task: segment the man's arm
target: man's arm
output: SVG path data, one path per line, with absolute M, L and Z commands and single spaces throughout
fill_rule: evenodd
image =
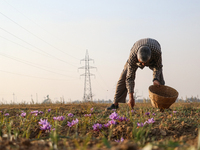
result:
M 129 100 L 128 104 L 132 109 L 135 105 L 135 100 L 133 94 L 134 93 L 129 93 Z
M 135 77 L 136 71 L 138 67 L 136 64 L 130 65 L 129 62 L 127 68 L 126 83 L 126 87 L 128 91 L 128 93 L 134 93 L 135 81 Z
M 128 62 L 127 74 L 126 79 L 126 85 L 128 92 L 129 96 L 129 100 L 128 104 L 132 109 L 135 105 L 135 102 L 133 94 L 134 92 L 135 81 L 135 77 L 136 71 L 138 67 L 136 64 L 136 60 L 131 63 L 133 64 L 129 64 Z
M 160 85 L 160 76 L 162 72 L 162 68 L 163 64 L 162 66 L 162 60 L 161 53 L 159 53 L 158 55 L 157 53 L 156 59 L 157 59 L 154 66 L 152 67 L 153 73 L 153 84 L 156 85 Z
M 127 66 L 126 82 L 126 86 L 129 96 L 129 100 L 128 105 L 133 108 L 135 104 L 134 95 L 133 97 L 135 82 L 135 77 L 136 71 L 138 67 L 136 63 L 138 62 L 137 58 L 137 54 L 135 52 L 135 47 L 133 46 L 130 53 Z

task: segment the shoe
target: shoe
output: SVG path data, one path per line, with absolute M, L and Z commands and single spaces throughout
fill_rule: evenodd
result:
M 112 104 L 111 106 L 106 108 L 106 110 L 118 109 L 120 107 L 117 105 Z

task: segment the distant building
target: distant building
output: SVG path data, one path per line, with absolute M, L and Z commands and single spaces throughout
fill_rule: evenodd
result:
M 49 99 L 49 95 L 47 95 L 47 99 L 46 99 L 41 103 L 44 104 L 51 104 L 52 102 L 50 98 Z

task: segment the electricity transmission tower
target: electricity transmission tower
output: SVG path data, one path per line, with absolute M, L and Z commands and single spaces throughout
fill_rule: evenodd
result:
M 93 99 L 92 100 L 93 96 L 92 92 L 91 83 L 90 76 L 95 76 L 95 75 L 90 73 L 90 69 L 96 68 L 97 67 L 93 67 L 89 65 L 89 61 L 93 61 L 94 63 L 94 60 L 89 58 L 89 55 L 87 49 L 86 51 L 85 58 L 80 61 L 85 61 L 85 66 L 79 67 L 79 69 L 85 69 L 85 73 L 80 75 L 81 76 L 85 76 L 84 88 L 84 92 L 83 101 L 92 101 Z

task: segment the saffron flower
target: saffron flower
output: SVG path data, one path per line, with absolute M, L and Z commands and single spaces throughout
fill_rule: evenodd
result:
M 102 128 L 102 124 L 96 123 L 98 124 L 95 124 L 92 126 L 94 131 L 98 131 Z
M 70 114 L 69 112 L 68 117 L 73 117 L 74 116 L 71 112 Z
M 90 115 L 92 114 L 86 114 L 83 116 L 88 117 L 92 116 Z
M 153 113 L 151 114 L 154 116 L 157 114 Z
M 137 123 L 138 128 L 139 127 L 143 127 L 144 125 L 144 123 Z
M 150 118 L 152 119 L 148 119 L 147 122 L 146 120 L 144 124 L 149 123 L 147 124 L 151 124 L 155 122 L 154 119 L 155 118 Z
M 73 125 L 78 124 L 79 121 L 76 117 L 76 120 L 72 120 L 72 122 L 69 122 L 69 120 L 67 125 L 70 127 L 75 126 Z
M 31 111 L 31 114 L 37 114 L 38 112 L 38 110 L 34 110 L 36 111 Z
M 108 122 L 110 125 L 112 124 L 116 125 L 118 123 L 114 120 L 112 120 Z
M 42 125 L 40 128 L 42 130 L 50 131 L 51 130 L 51 126 L 49 122 L 47 122 L 47 119 L 42 120 L 41 118 L 39 124 Z
M 111 124 L 110 123 L 106 123 L 105 125 L 104 123 L 104 127 L 108 128 Z
M 120 140 L 115 140 L 115 142 L 119 142 L 117 143 L 122 142 L 124 141 L 124 138 L 122 136 Z
M 132 109 L 131 112 L 132 113 L 136 113 L 136 111 Z
M 65 117 L 63 116 L 59 116 L 57 117 L 53 117 L 54 120 L 61 121 L 65 120 Z
M 40 111 L 37 113 L 42 114 L 43 114 L 43 111 Z
M 93 108 L 91 108 L 91 111 L 93 111 Z
M 113 120 L 113 119 L 116 120 L 119 118 L 118 114 L 115 112 L 114 112 L 108 117 Z
M 22 117 L 25 117 L 26 115 L 25 111 L 24 113 L 23 111 L 21 114 Z
M 3 116 L 9 116 L 9 113 L 7 113 Z
M 52 111 L 50 110 L 52 109 L 48 109 L 48 112 Z
M 104 127 L 108 128 L 109 126 L 113 124 L 114 125 L 118 124 L 117 123 L 117 121 L 115 120 L 110 120 L 112 121 L 108 121 L 108 123 L 104 124 Z
M 45 120 L 40 119 L 40 122 L 37 122 L 41 125 L 42 125 L 46 123 L 47 121 L 47 119 L 43 119 Z
M 125 117 L 120 117 L 120 115 L 118 119 L 120 122 L 124 121 L 128 121 L 130 120 Z
M 173 111 L 173 113 L 176 113 L 178 111 Z
M 145 115 L 149 116 L 150 114 L 150 112 L 146 112 Z

